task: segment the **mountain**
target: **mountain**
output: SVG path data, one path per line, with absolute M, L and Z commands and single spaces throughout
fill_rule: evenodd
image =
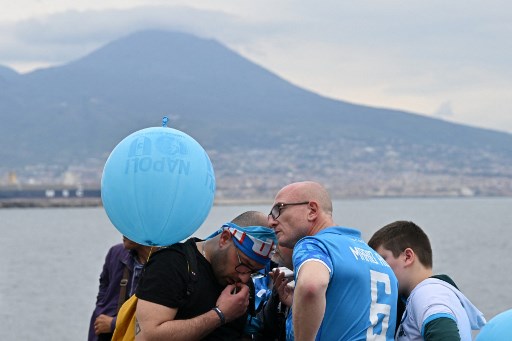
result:
M 215 40 L 199 38 L 185 33 L 161 31 L 141 31 L 112 42 L 84 57 L 64 65 L 22 74 L 0 66 L 0 158 L 0 173 L 14 170 L 28 177 L 29 170 L 71 169 L 98 182 L 106 157 L 119 141 L 136 130 L 160 124 L 162 116 L 169 115 L 171 127 L 184 131 L 200 142 L 211 157 L 216 173 L 219 197 L 266 197 L 288 181 L 310 178 L 325 182 L 336 195 L 497 195 L 512 194 L 512 134 L 461 125 L 401 111 L 369 107 L 327 98 L 296 86 L 230 50 Z
M 14 70 L 10 68 L 3 66 L 0 65 L 0 82 L 4 82 L 7 80 L 11 80 L 16 78 L 19 77 L 19 74 Z

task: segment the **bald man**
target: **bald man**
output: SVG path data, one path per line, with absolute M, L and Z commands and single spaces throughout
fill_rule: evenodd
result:
M 295 272 L 295 289 L 292 308 L 294 340 L 393 340 L 396 318 L 396 307 L 398 292 L 398 283 L 393 271 L 383 259 L 361 239 L 361 233 L 357 229 L 336 226 L 332 217 L 332 202 L 329 194 L 323 186 L 315 182 L 307 181 L 293 183 L 282 188 L 277 194 L 268 217 L 270 226 L 274 229 L 280 245 L 293 249 L 293 265 Z

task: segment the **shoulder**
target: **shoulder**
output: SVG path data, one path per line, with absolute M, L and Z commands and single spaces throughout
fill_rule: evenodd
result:
M 297 242 L 297 244 L 304 243 L 316 244 L 320 247 L 328 248 L 329 246 L 336 247 L 341 244 L 352 245 L 352 244 L 359 245 L 367 245 L 361 237 L 361 232 L 358 230 L 352 228 L 336 226 L 332 226 L 323 229 L 314 235 L 304 237 Z
M 152 254 L 144 267 L 142 279 L 138 286 L 138 292 L 150 291 L 150 288 L 174 286 L 177 282 L 186 282 L 188 274 L 187 267 L 187 261 L 185 256 L 181 251 L 181 246 L 175 245 L 174 245 L 160 249 Z
M 294 247 L 293 253 L 294 259 L 297 255 L 297 257 L 302 257 L 307 256 L 310 258 L 314 258 L 319 256 L 323 254 L 324 255 L 328 254 L 328 249 L 322 240 L 322 238 L 318 238 L 318 236 L 309 236 L 303 238 L 298 241 Z
M 443 281 L 450 284 L 451 285 L 455 288 L 458 289 L 457 285 L 455 283 L 452 278 L 445 274 L 437 274 L 439 275 L 434 275 L 430 277 L 430 278 L 442 280 Z
M 175 261 L 175 259 L 185 259 L 184 247 L 182 243 L 178 243 L 162 248 L 154 252 L 150 257 L 148 263 L 157 261 L 160 262 Z
M 408 300 L 407 304 L 411 313 L 415 315 L 418 321 L 427 321 L 435 316 L 440 316 L 453 318 L 454 317 L 452 306 L 456 304 L 460 304 L 456 294 L 441 281 L 439 280 L 435 280 L 427 279 L 416 286 L 413 290 Z
M 297 275 L 301 269 L 303 264 L 310 262 L 316 262 L 323 265 L 320 269 L 325 268 L 331 275 L 332 271 L 332 261 L 330 258 L 330 254 L 327 247 L 319 238 L 313 237 L 307 237 L 302 239 L 298 242 L 294 248 L 293 253 L 293 262 Z
M 442 280 L 435 278 L 427 278 L 421 282 L 415 287 L 411 293 L 411 297 L 418 298 L 422 298 L 431 299 L 428 297 L 436 297 L 437 299 L 449 297 L 456 297 L 454 290 L 458 290 L 450 284 Z
M 294 248 L 294 258 L 297 250 L 297 254 L 304 253 L 313 256 L 323 255 L 323 257 L 331 258 L 340 255 L 352 254 L 354 252 L 352 248 L 356 247 L 361 250 L 365 247 L 365 252 L 374 252 L 361 238 L 361 232 L 351 228 L 336 226 L 326 228 L 311 236 L 304 237 L 298 241 Z
M 354 228 L 345 227 L 341 226 L 331 226 L 323 229 L 314 235 L 309 237 L 313 238 L 317 238 L 321 240 L 331 241 L 333 239 L 337 241 L 344 240 L 355 240 L 365 242 L 361 238 L 361 231 Z
M 154 263 L 156 262 L 168 264 L 173 264 L 176 262 L 181 265 L 182 264 L 186 264 L 188 260 L 190 252 L 187 252 L 187 250 L 191 250 L 193 254 L 197 257 L 199 254 L 195 245 L 196 239 L 190 239 L 185 242 L 181 243 L 176 243 L 169 246 L 164 247 L 154 252 L 150 257 L 148 263 Z
M 107 257 L 111 258 L 115 257 L 117 258 L 121 258 L 129 254 L 129 251 L 125 249 L 123 244 L 121 243 L 120 243 L 111 247 L 108 252 Z
M 119 243 L 114 245 L 110 248 L 109 252 L 116 252 L 123 251 L 125 250 L 124 245 L 123 243 Z

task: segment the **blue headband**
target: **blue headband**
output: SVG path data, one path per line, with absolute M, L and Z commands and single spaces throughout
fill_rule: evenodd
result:
M 258 263 L 264 265 L 268 264 L 275 250 L 277 240 L 274 231 L 268 227 L 258 226 L 241 227 L 233 223 L 225 223 L 220 229 L 207 238 L 208 239 L 213 237 L 227 230 L 231 233 L 235 246 L 243 252 L 247 256 Z

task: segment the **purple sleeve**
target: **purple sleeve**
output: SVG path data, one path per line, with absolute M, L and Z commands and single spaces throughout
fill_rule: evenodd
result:
M 108 289 L 110 283 L 109 268 L 111 260 L 113 249 L 112 247 L 108 252 L 106 256 L 102 271 L 100 275 L 99 282 L 99 290 L 98 292 L 96 304 L 103 301 L 104 298 Z
M 117 319 L 117 315 L 115 316 L 114 317 L 111 323 L 111 331 L 113 332 L 115 328 Z

